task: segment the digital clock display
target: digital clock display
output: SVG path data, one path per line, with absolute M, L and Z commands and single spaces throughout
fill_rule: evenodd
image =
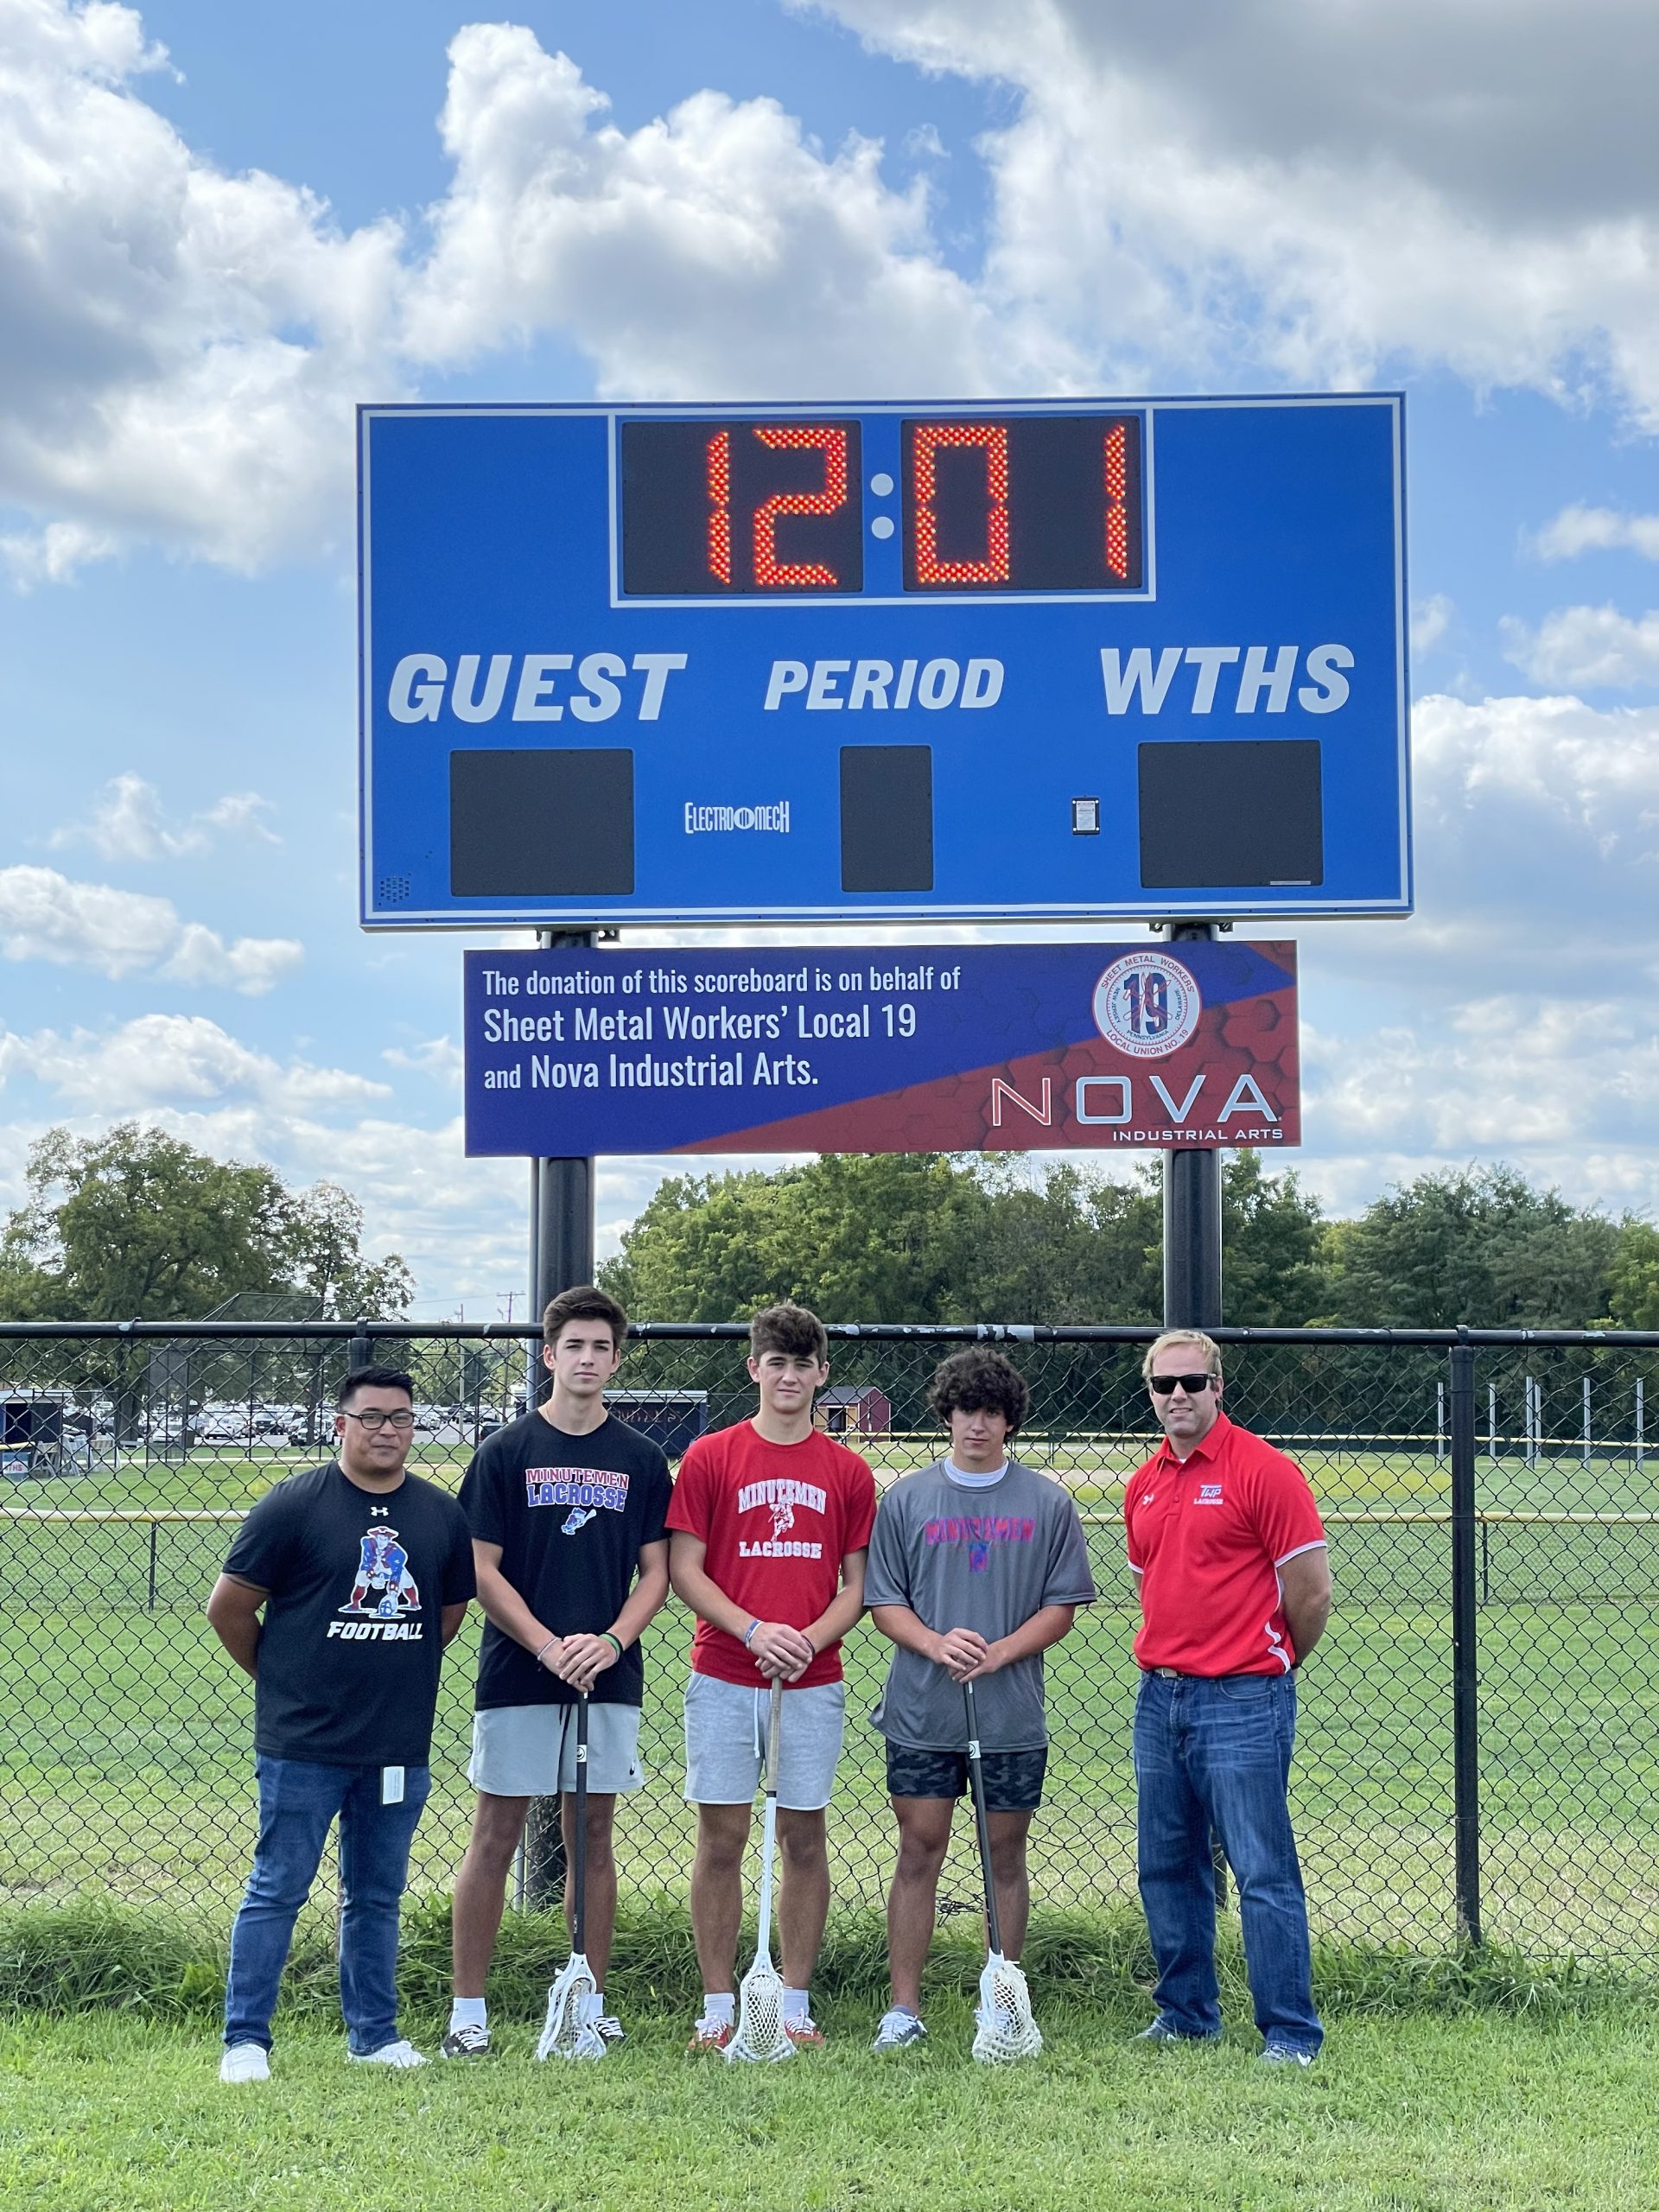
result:
M 856 420 L 761 421 L 749 420 L 635 420 L 621 424 L 622 584 L 625 594 L 645 597 L 741 597 L 860 593 L 863 576 L 861 423 Z
M 908 592 L 1044 592 L 1140 590 L 1143 579 L 1141 426 L 1139 416 L 1028 416 L 1006 420 L 906 420 L 902 423 L 905 589 Z
M 619 424 L 621 594 L 634 599 L 871 598 L 1140 593 L 1146 583 L 1143 418 L 1138 414 L 1084 413 L 889 418 L 880 426 L 894 457 L 870 454 L 878 433 L 860 418 L 626 418 Z

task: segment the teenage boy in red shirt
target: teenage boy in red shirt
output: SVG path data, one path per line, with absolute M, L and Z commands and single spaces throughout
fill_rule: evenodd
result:
M 785 1685 L 777 1783 L 782 1868 L 779 1910 L 785 2031 L 798 2048 L 823 2042 L 810 2013 L 809 1985 L 823 1934 L 830 1895 L 825 1818 L 841 1746 L 846 1700 L 839 1643 L 863 1612 L 863 1573 L 877 1501 L 872 1470 L 860 1456 L 813 1427 L 813 1400 L 828 1379 L 827 1333 L 814 1313 L 786 1302 L 753 1317 L 748 1370 L 760 1393 L 753 1419 L 694 1442 L 684 1455 L 667 1516 L 672 1587 L 698 1618 L 685 1702 L 688 1797 L 699 1809 L 690 1908 L 705 1996 L 690 2050 L 722 2050 L 734 2033 L 735 1953 L 741 1911 L 741 1865 L 765 1751 L 772 1681 Z

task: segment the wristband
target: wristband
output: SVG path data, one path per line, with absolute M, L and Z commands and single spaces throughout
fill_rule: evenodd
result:
M 543 1662 L 546 1654 L 559 1640 L 556 1635 L 549 1637 L 536 1655 L 536 1663 L 539 1666 Z
M 611 1644 L 619 1660 L 624 1654 L 624 1647 L 619 1638 L 611 1631 L 601 1631 L 601 1638 Z
M 750 1648 L 753 1637 L 761 1624 L 761 1620 L 758 1617 L 751 1622 L 741 1640 L 745 1649 Z

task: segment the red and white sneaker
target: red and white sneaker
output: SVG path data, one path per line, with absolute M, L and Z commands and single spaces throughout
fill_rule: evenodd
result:
M 795 2021 L 785 2020 L 783 2024 L 785 2034 L 791 2044 L 798 2050 L 823 2048 L 825 2040 L 823 2033 L 809 2016 Z
M 721 2052 L 731 2043 L 734 2031 L 733 2023 L 714 2021 L 703 2017 L 697 2023 L 693 2037 L 687 2045 L 687 2052 L 691 2055 Z

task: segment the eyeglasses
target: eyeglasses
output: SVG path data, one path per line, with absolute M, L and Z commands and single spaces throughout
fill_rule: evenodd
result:
M 1209 1389 L 1221 1377 L 1206 1372 L 1173 1375 L 1153 1375 L 1147 1379 L 1151 1392 L 1161 1396 L 1170 1395 L 1179 1384 L 1191 1395 L 1196 1396 Z
M 414 1428 L 415 1418 L 412 1410 L 404 1409 L 388 1412 L 374 1408 L 359 1413 L 340 1408 L 345 1417 L 359 1421 L 366 1432 L 372 1433 L 388 1426 L 398 1432 L 406 1432 Z

